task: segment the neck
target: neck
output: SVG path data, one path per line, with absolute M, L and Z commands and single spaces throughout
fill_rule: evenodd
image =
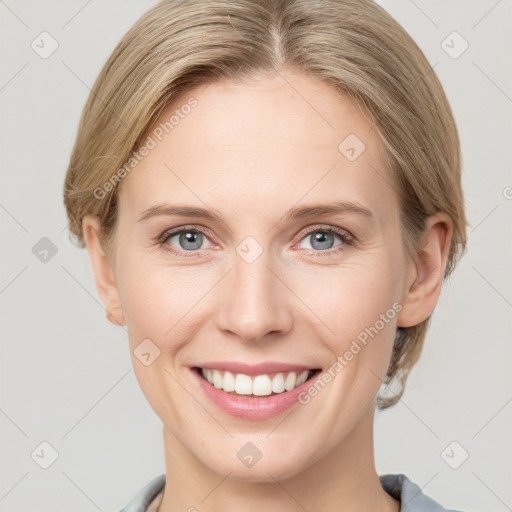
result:
M 360 421 L 344 440 L 323 456 L 289 478 L 279 481 L 272 477 L 270 469 L 266 481 L 242 481 L 214 472 L 196 457 L 164 426 L 164 438 L 166 473 L 166 482 L 163 499 L 157 512 L 174 512 L 186 510 L 202 512 L 212 512 L 220 510 L 226 512 L 243 511 L 279 510 L 283 512 L 296 512 L 300 510 L 335 510 L 339 512 L 353 512 L 363 510 L 378 510 L 382 512 L 399 512 L 400 503 L 383 490 L 375 469 L 374 458 L 373 431 L 374 409 L 370 408 L 362 417 Z

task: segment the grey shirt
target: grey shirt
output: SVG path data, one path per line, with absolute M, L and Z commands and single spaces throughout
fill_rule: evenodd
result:
M 451 509 L 447 509 L 424 494 L 418 486 L 407 478 L 404 474 L 387 474 L 379 477 L 381 485 L 386 492 L 401 503 L 400 512 L 462 512 Z M 149 482 L 134 496 L 126 506 L 122 508 L 119 512 L 156 512 L 162 500 L 165 483 L 165 474 L 162 474 Z

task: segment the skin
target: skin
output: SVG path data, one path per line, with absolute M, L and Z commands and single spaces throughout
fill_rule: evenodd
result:
M 163 122 L 192 95 L 199 103 L 142 161 L 121 183 L 114 253 L 107 252 L 99 245 L 99 219 L 88 215 L 82 222 L 95 276 L 96 285 L 111 322 L 127 326 L 134 371 L 147 400 L 162 421 L 165 451 L 166 485 L 160 512 L 183 511 L 195 506 L 198 511 L 359 511 L 363 510 L 398 511 L 400 504 L 382 489 L 375 469 L 373 439 L 374 401 L 389 363 L 396 328 L 416 325 L 428 317 L 438 301 L 451 235 L 450 218 L 441 213 L 429 218 L 418 254 L 408 260 L 403 248 L 399 219 L 400 212 L 395 178 L 384 163 L 382 145 L 377 131 L 357 106 L 326 83 L 301 72 L 288 70 L 245 83 L 223 80 L 191 90 L 170 104 L 155 125 Z M 365 328 L 371 326 L 397 301 L 403 308 L 307 405 L 297 405 L 275 418 L 253 421 L 233 417 L 215 406 L 202 392 L 189 368 L 198 362 L 221 360 L 249 362 L 284 361 L 327 370 Z M 344 200 L 359 203 L 374 212 L 371 218 L 348 212 L 288 220 L 284 217 L 292 207 Z M 139 223 L 142 212 L 159 203 L 178 204 L 214 209 L 222 216 L 223 222 L 180 216 L 156 216 Z M 162 245 L 154 240 L 167 230 L 184 226 L 206 228 L 200 249 L 187 252 L 176 235 Z M 352 245 L 326 233 L 326 250 L 304 231 L 331 227 L 338 227 L 356 238 Z M 349 161 L 338 149 L 339 143 L 352 132 L 367 146 L 355 161 Z M 160 355 L 147 367 L 134 356 L 133 350 L 147 337 L 160 349 Z M 264 252 L 250 264 L 236 253 L 236 248 L 248 235 L 254 238 Z M 251 469 L 240 462 L 236 452 L 250 441 L 264 454 Z M 165 244 L 185 254 L 177 255 L 165 250 Z

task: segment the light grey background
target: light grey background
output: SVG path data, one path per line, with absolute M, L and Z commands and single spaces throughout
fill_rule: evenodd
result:
M 62 0 L 56 1 L 0 0 L 2 61 L 0 82 L 2 174 L 0 212 L 2 242 L 0 286 L 2 340 L 0 357 L 1 403 L 0 510 L 13 512 L 42 511 L 117 511 L 150 479 L 165 472 L 161 424 L 141 392 L 131 366 L 126 331 L 107 322 L 96 291 L 87 252 L 69 243 L 61 190 L 82 107 L 93 82 L 118 40 L 154 0 Z M 512 338 L 512 176 L 511 172 L 512 98 L 512 4 L 510 0 L 383 0 L 379 1 L 417 41 L 442 81 L 454 111 L 462 141 L 465 195 L 469 220 L 469 247 L 452 279 L 444 287 L 418 366 L 413 370 L 403 399 L 392 409 L 377 414 L 375 438 L 377 473 L 404 473 L 444 507 L 483 512 L 512 510 Z M 43 60 L 30 46 L 43 30 L 48 32 L 60 45 L 52 55 Z M 44 263 L 31 250 L 42 237 L 50 238 L 58 252 Z M 59 453 L 55 462 L 45 470 L 35 461 L 45 440 Z M 470 45 L 457 59 L 447 53 L 441 44 L 445 39 L 455 53 L 463 41 L 449 36 L 456 30 Z M 449 466 L 459 464 L 466 450 L 470 457 L 456 469 Z M 46 461 L 51 451 L 43 445 Z

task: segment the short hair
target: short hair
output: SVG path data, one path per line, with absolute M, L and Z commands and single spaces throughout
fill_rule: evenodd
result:
M 401 25 L 379 5 L 369 0 L 163 0 L 146 12 L 127 32 L 110 55 L 94 84 L 83 110 L 64 185 L 64 199 L 72 241 L 83 248 L 82 217 L 95 214 L 100 218 L 102 240 L 108 250 L 113 246 L 120 180 L 130 170 L 126 163 L 144 140 L 166 106 L 181 94 L 199 85 L 222 79 L 249 79 L 262 72 L 296 69 L 317 77 L 351 98 L 377 130 L 384 148 L 384 158 L 398 184 L 402 238 L 406 254 L 411 257 L 418 248 L 418 241 L 425 228 L 426 217 L 444 211 L 451 219 L 453 229 L 444 278 L 451 274 L 466 246 L 466 221 L 462 188 L 460 144 L 455 121 L 442 85 L 422 51 Z M 377 396 L 376 407 L 381 410 L 396 404 L 402 396 L 408 375 L 420 356 L 430 316 L 418 325 L 398 329 L 388 369 L 383 384 L 398 383 L 398 391 L 389 396 Z

